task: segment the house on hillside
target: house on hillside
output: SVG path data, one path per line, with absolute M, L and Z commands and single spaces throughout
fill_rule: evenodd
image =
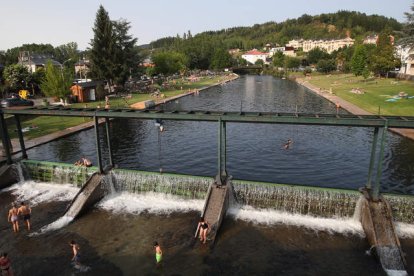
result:
M 27 67 L 28 71 L 32 73 L 36 72 L 39 68 L 44 68 L 48 62 L 48 61 L 52 62 L 53 65 L 58 67 L 62 67 L 62 64 L 55 60 L 53 58 L 51 55 L 41 54 L 30 53 L 26 51 L 19 53 L 18 63 L 26 67 Z
M 102 81 L 89 81 L 85 82 L 79 82 L 75 84 L 70 88 L 72 93 L 72 97 L 74 101 L 74 102 L 78 102 L 82 103 L 86 102 L 95 101 L 97 98 L 97 87 L 98 85 L 102 85 L 105 83 Z
M 334 51 L 344 47 L 353 45 L 355 41 L 355 40 L 349 37 L 343 39 L 329 40 L 293 40 L 289 41 L 288 46 L 295 48 L 295 49 L 302 48 L 304 52 L 308 52 L 316 48 L 318 48 L 324 50 L 329 53 L 331 53 Z
M 398 46 L 396 49 L 397 54 L 400 58 L 401 59 L 401 63 L 400 74 L 407 76 L 414 76 L 414 47 L 405 47 Z
M 267 61 L 267 57 L 269 57 L 269 55 L 270 54 L 261 52 L 256 49 L 254 49 L 252 50 L 247 52 L 242 55 L 243 60 L 244 59 L 248 62 L 252 64 L 255 64 L 258 60 L 262 60 L 264 63 L 268 63 Z

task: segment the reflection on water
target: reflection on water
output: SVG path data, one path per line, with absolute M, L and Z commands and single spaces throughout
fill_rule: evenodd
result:
M 227 127 L 227 170 L 236 179 L 240 179 L 331 187 L 339 187 L 356 189 L 365 185 L 367 177 L 373 130 L 365 128 L 252 124 L 241 124 L 229 123 Z M 164 172 L 169 172 L 209 176 L 215 175 L 217 170 L 217 123 L 206 122 L 164 121 L 165 129 L 159 140 L 154 121 L 131 120 L 113 120 L 111 124 L 112 146 L 115 163 L 121 168 L 157 171 L 162 167 Z M 203 110 L 285 112 L 336 113 L 335 105 L 292 82 L 267 76 L 244 76 L 237 80 L 208 90 L 195 95 L 184 97 L 160 107 L 166 110 Z M 413 166 L 414 162 L 414 142 L 389 133 L 386 146 L 382 180 L 382 191 L 413 194 L 414 190 Z M 81 154 L 88 156 L 96 165 L 94 130 L 92 129 L 38 147 L 29 151 L 29 158 L 48 161 L 75 162 Z M 106 139 L 103 135 L 104 130 L 101 126 L 101 142 L 106 164 L 107 162 Z M 294 141 L 289 150 L 284 150 L 283 145 L 289 138 Z M 72 143 L 78 145 L 78 148 L 72 147 Z

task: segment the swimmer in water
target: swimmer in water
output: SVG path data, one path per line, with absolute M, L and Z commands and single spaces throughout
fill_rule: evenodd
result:
M 290 148 L 290 145 L 294 142 L 290 139 L 288 139 L 286 143 L 284 145 L 284 149 L 286 150 Z

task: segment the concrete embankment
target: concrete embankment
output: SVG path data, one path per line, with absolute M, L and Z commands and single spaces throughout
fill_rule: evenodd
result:
M 357 115 L 375 115 L 335 95 L 329 91 L 320 88 L 310 83 L 305 79 L 301 78 L 295 78 L 294 81 L 300 85 L 301 85 L 308 89 L 314 93 L 330 101 L 335 104 L 339 104 L 342 108 L 352 114 Z M 402 129 L 390 128 L 389 130 L 404 137 L 414 140 L 414 129 Z

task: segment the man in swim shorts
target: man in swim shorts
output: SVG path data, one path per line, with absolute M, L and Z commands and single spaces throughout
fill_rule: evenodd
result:
M 18 214 L 18 210 L 15 203 L 12 203 L 12 207 L 9 211 L 8 216 L 8 222 L 11 222 L 13 227 L 13 230 L 16 234 L 19 230 Z
M 30 223 L 31 213 L 31 209 L 28 205 L 27 207 L 24 202 L 21 202 L 21 207 L 19 207 L 18 211 L 18 215 L 22 215 L 25 222 L 27 226 L 28 231 L 30 231 L 31 226 Z
M 154 242 L 155 253 L 156 263 L 158 267 L 161 263 L 162 259 L 162 251 L 157 241 Z

